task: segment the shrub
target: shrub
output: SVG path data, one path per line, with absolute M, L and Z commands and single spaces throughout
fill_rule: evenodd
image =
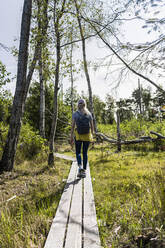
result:
M 19 140 L 17 152 L 17 158 L 23 158 L 30 159 L 34 158 L 34 156 L 38 155 L 40 152 L 46 150 L 45 141 L 38 133 L 39 132 L 34 131 L 32 127 L 27 123 L 22 126 L 22 127 Z
M 5 144 L 6 139 L 8 130 L 8 126 L 6 125 L 2 122 L 0 122 L 0 155 L 2 153 L 3 149 L 3 148 Z

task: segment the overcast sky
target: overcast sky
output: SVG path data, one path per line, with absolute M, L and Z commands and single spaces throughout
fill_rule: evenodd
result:
M 1 0 L 0 17 L 0 42 L 7 47 L 11 47 L 15 45 L 18 49 L 19 43 L 20 28 L 21 22 L 23 4 L 24 0 Z M 116 93 L 112 91 L 112 87 L 113 77 L 109 77 L 106 81 L 105 76 L 106 72 L 102 68 L 96 72 L 90 70 L 91 82 L 92 82 L 93 94 L 99 95 L 103 99 L 107 93 L 111 94 L 113 93 L 114 97 L 121 97 L 125 98 L 130 96 L 133 89 L 137 88 L 138 84 L 138 79 L 134 76 L 127 80 L 127 84 L 122 84 L 118 89 Z M 1 48 L 0 49 L 0 59 L 6 66 L 8 71 L 15 75 L 17 70 L 17 62 L 15 58 L 8 52 Z M 131 41 L 136 38 L 136 42 L 140 42 L 144 41 L 143 36 L 140 32 L 140 28 L 135 27 L 135 23 L 131 24 L 127 24 L 126 33 L 127 31 L 127 39 Z M 97 59 L 106 55 L 105 49 L 98 48 L 95 44 L 91 45 L 89 42 L 87 52 L 87 58 L 90 59 L 92 58 Z M 87 91 L 87 86 L 85 78 L 83 74 L 76 80 L 75 85 L 77 86 L 77 90 L 81 93 L 81 90 Z M 70 83 L 65 80 L 64 83 L 64 89 L 70 86 Z M 12 89 L 13 94 L 15 86 L 13 83 Z M 107 54 L 108 56 L 108 49 Z

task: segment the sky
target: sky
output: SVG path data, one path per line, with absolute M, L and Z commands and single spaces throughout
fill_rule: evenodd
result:
M 1 1 L 0 16 L 0 42 L 7 47 L 11 47 L 16 46 L 18 49 L 19 43 L 20 29 L 22 13 L 23 4 L 24 0 L 7 0 Z M 127 78 L 127 81 L 122 83 L 116 90 L 113 90 L 114 86 L 115 86 L 114 82 L 115 78 L 111 74 L 105 80 L 107 71 L 103 68 L 101 68 L 96 71 L 91 69 L 89 70 L 92 86 L 93 94 L 98 95 L 101 99 L 105 99 L 107 93 L 118 99 L 119 98 L 125 98 L 130 97 L 133 90 L 138 87 L 138 78 L 132 75 L 130 78 Z M 147 38 L 142 32 L 140 26 L 137 25 L 137 23 L 129 23 L 124 31 L 128 40 L 131 42 L 142 42 Z M 6 67 L 7 71 L 12 73 L 12 76 L 16 75 L 17 69 L 17 62 L 15 58 L 7 51 L 1 48 L 0 49 L 0 59 Z M 87 42 L 87 56 L 88 60 L 92 60 L 99 61 L 100 58 L 102 58 L 109 53 L 106 49 L 97 46 L 96 43 Z M 83 90 L 87 93 L 87 85 L 85 77 L 82 72 L 80 76 L 76 75 L 75 86 L 79 93 Z M 70 82 L 66 80 L 64 82 L 64 90 L 70 86 Z M 14 82 L 9 87 L 14 95 L 15 86 Z M 146 82 L 146 87 L 149 86 Z M 136 24 L 136 29 L 134 28 Z
M 18 41 L 20 33 L 20 29 L 22 13 L 23 4 L 23 0 L 4 0 L 6 1 L 1 1 L 0 14 L 0 43 L 1 43 L 7 47 L 12 47 L 16 45 L 18 49 L 19 42 Z M 15 58 L 7 51 L 3 50 L 5 49 L 0 48 L 0 59 L 6 66 L 8 71 L 13 73 L 13 75 L 16 74 L 17 68 L 17 62 Z M 14 40 L 17 39 L 17 41 Z

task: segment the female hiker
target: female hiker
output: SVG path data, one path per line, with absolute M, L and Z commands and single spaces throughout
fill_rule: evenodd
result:
M 80 99 L 78 102 L 78 109 L 77 111 L 73 113 L 72 119 L 71 138 L 71 144 L 72 146 L 75 140 L 76 157 L 78 166 L 78 172 L 77 176 L 80 177 L 85 177 L 86 175 L 86 171 L 85 171 L 87 167 L 88 155 L 87 156 L 88 148 L 90 143 L 93 139 L 94 129 L 92 116 L 91 114 L 86 107 L 86 103 L 84 99 Z M 83 154 L 83 162 L 82 164 L 81 153 L 81 148 L 82 146 Z

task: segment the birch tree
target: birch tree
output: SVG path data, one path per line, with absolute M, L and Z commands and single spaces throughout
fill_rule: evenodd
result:
M 44 0 L 43 2 L 42 13 L 40 10 L 41 6 L 41 2 L 38 0 L 37 2 L 39 11 L 38 12 L 42 14 L 38 15 L 38 23 L 40 34 L 40 40 L 39 55 L 38 59 L 39 71 L 40 91 L 40 115 L 39 128 L 40 134 L 44 139 L 45 137 L 45 80 L 44 75 L 45 64 L 44 51 L 46 47 L 47 43 L 47 37 L 48 19 L 47 13 L 48 5 L 48 0 Z
M 86 47 L 84 34 L 83 30 L 81 17 L 80 10 L 80 6 L 82 6 L 77 3 L 77 0 L 74 0 L 76 10 L 76 14 L 79 27 L 80 35 L 82 43 L 83 62 L 85 75 L 86 77 L 88 87 L 89 99 L 89 107 L 90 111 L 92 114 L 94 122 L 94 129 L 96 133 L 97 131 L 97 126 L 95 117 L 94 112 L 93 102 L 92 91 L 91 82 L 89 74 L 87 62 L 86 55 Z
M 49 141 L 49 151 L 48 164 L 51 165 L 54 163 L 54 142 L 57 124 L 58 112 L 58 100 L 59 80 L 60 67 L 61 55 L 61 38 L 60 22 L 62 17 L 64 13 L 65 8 L 66 0 L 63 0 L 60 7 L 57 0 L 54 0 L 54 6 L 53 15 L 54 21 L 53 19 L 54 24 L 55 42 L 56 60 L 55 71 L 55 75 L 54 94 L 53 115 L 51 129 Z
M 0 171 L 10 171 L 13 169 L 16 150 L 17 145 L 20 131 L 21 125 L 22 116 L 24 111 L 24 104 L 25 104 L 27 83 L 26 78 L 27 67 L 28 57 L 28 47 L 29 43 L 30 27 L 31 22 L 32 4 L 32 0 L 24 0 L 24 3 L 22 16 L 21 31 L 20 40 L 19 51 L 18 60 L 17 77 L 16 88 L 14 97 L 10 122 L 7 139 L 4 149 L 1 161 L 0 162 Z

